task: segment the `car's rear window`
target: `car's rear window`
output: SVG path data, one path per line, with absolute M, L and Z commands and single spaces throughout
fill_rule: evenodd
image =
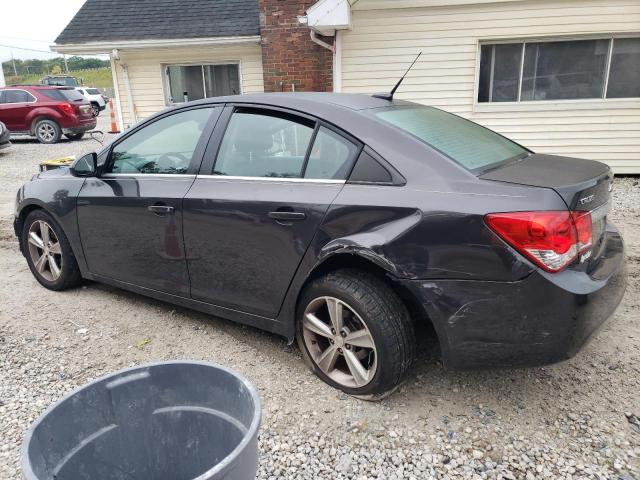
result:
M 73 89 L 40 89 L 40 93 L 46 96 L 51 99 L 61 101 L 76 102 L 85 100 L 84 96 L 80 92 Z
M 411 107 L 398 106 L 374 111 L 376 117 L 416 137 L 423 142 L 441 152 L 464 167 L 472 171 L 482 171 L 504 162 L 524 155 L 528 151 L 517 144 L 486 128 L 457 116 L 432 107 L 411 106 Z
M 88 94 L 95 95 L 99 95 L 100 93 L 101 92 L 97 89 L 93 88 L 90 88 L 86 89 L 86 91 Z

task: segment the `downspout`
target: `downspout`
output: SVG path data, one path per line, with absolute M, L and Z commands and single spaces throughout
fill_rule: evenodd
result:
M 340 30 L 336 30 L 335 35 L 333 55 L 333 90 L 336 94 L 342 92 L 342 33 Z
M 116 67 L 116 60 L 119 60 L 119 53 L 117 49 L 114 49 L 110 55 L 110 60 L 114 90 L 115 102 L 115 106 L 118 125 L 118 130 L 123 131 L 124 127 L 121 104 L 120 98 L 120 94 L 118 78 Z
M 133 98 L 128 70 L 128 66 L 125 64 L 120 64 L 123 71 L 128 104 L 129 104 L 131 117 L 133 121 L 132 124 L 136 124 L 138 120 L 137 119 L 134 102 L 133 103 Z

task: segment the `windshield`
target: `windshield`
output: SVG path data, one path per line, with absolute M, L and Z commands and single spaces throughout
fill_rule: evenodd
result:
M 89 88 L 85 90 L 88 94 L 95 95 L 99 95 L 100 93 L 99 89 Z
M 485 170 L 500 163 L 523 156 L 528 153 L 526 149 L 494 132 L 477 124 L 457 116 L 432 107 L 420 106 L 405 107 L 399 106 L 375 111 L 376 117 L 416 137 L 423 142 L 444 154 L 464 167 L 472 171 L 478 171 Z

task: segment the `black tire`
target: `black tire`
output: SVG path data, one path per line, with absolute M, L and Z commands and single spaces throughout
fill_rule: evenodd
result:
M 69 134 L 65 134 L 66 137 L 70 140 L 74 141 L 79 140 L 83 138 L 85 134 L 84 132 L 79 132 L 81 133 Z
M 57 222 L 50 214 L 43 210 L 37 209 L 28 214 L 23 224 L 21 239 L 21 248 L 25 255 L 29 267 L 36 280 L 47 289 L 58 291 L 69 289 L 78 286 L 82 281 L 82 277 L 74 255 L 69 242 L 64 232 Z M 61 257 L 61 265 L 59 277 L 53 281 L 44 277 L 42 274 L 37 271 L 34 261 L 30 253 L 29 244 L 29 233 L 31 226 L 40 221 L 46 222 L 52 229 L 60 245 Z
M 92 102 L 91 105 L 92 113 L 94 117 L 98 117 L 100 113 L 100 107 L 98 103 L 94 102 Z
M 316 375 L 330 385 L 350 395 L 367 400 L 379 400 L 389 395 L 401 385 L 412 365 L 416 354 L 415 336 L 414 327 L 406 306 L 396 293 L 382 279 L 365 271 L 353 269 L 345 269 L 330 273 L 311 282 L 304 290 L 298 303 L 297 316 L 297 341 L 305 361 Z M 371 380 L 364 386 L 352 388 L 344 386 L 333 380 L 318 367 L 311 355 L 304 338 L 303 325 L 303 318 L 306 308 L 319 298 L 327 296 L 333 297 L 345 303 L 357 314 L 368 329 L 374 342 L 377 367 Z
M 47 144 L 52 144 L 56 143 L 61 139 L 62 131 L 60 127 L 55 121 L 47 119 L 41 119 L 35 124 L 34 131 L 36 137 L 40 143 Z

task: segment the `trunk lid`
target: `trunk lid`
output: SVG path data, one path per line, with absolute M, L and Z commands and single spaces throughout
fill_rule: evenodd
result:
M 554 189 L 561 197 L 570 211 L 591 212 L 592 230 L 592 248 L 581 255 L 579 259 L 580 263 L 590 264 L 600 256 L 610 203 L 613 175 L 609 167 L 601 162 L 565 157 L 541 154 L 533 154 L 521 160 L 489 171 L 480 175 L 481 179 Z

